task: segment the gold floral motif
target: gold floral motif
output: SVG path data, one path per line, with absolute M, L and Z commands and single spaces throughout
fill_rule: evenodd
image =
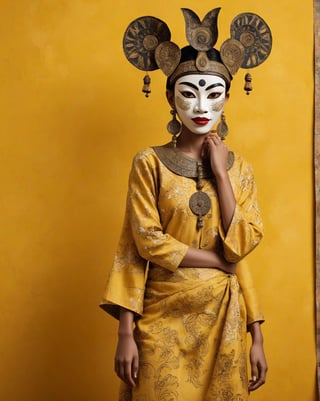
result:
M 262 227 L 256 197 L 256 189 L 251 168 L 243 159 L 235 154 L 232 166 L 228 171 L 236 200 L 236 208 L 232 222 L 226 236 L 221 226 L 219 206 L 214 181 L 208 177 L 203 179 L 204 190 L 210 197 L 213 209 L 204 217 L 204 226 L 199 234 L 195 231 L 196 218 L 188 206 L 189 197 L 196 191 L 195 179 L 180 175 L 166 167 L 151 148 L 136 155 L 130 176 L 128 198 L 125 221 L 116 257 L 102 305 L 106 311 L 117 317 L 120 305 L 135 312 L 137 317 L 135 334 L 140 351 L 140 362 L 139 385 L 131 390 L 122 386 L 121 401 L 226 401 L 247 401 L 246 347 L 245 343 L 247 318 L 243 294 L 252 320 L 261 318 L 255 299 L 251 281 L 240 261 L 237 275 L 228 275 L 216 269 L 178 267 L 189 246 L 221 252 L 229 260 L 237 263 L 259 243 L 262 235 Z

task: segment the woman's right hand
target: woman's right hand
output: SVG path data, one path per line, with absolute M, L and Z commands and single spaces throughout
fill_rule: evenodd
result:
M 138 374 L 139 366 L 139 360 L 138 349 L 136 343 L 134 339 L 133 334 L 118 334 L 118 343 L 115 358 L 115 371 L 119 378 L 129 385 L 135 387 L 137 383 Z

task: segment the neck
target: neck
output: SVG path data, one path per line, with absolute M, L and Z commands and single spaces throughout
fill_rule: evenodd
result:
M 201 155 L 203 143 L 206 136 L 205 134 L 201 135 L 198 135 L 191 132 L 189 130 L 183 129 L 181 133 L 178 138 L 177 144 L 177 148 L 182 152 L 193 158 L 197 159 L 201 159 Z

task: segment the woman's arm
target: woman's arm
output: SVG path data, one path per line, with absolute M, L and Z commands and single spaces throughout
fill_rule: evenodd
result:
M 228 148 L 218 137 L 216 133 L 207 135 L 204 145 L 203 155 L 209 155 L 212 170 L 215 176 L 221 216 L 221 223 L 219 229 L 219 233 L 222 241 L 225 258 L 228 262 L 237 263 L 255 248 L 259 243 L 263 235 L 263 229 L 257 200 L 256 187 L 252 169 L 250 165 L 240 158 L 237 158 L 230 174 L 227 170 Z M 235 194 L 233 190 L 234 186 L 237 189 Z M 235 181 L 233 183 L 231 175 Z
M 187 252 L 182 260 L 180 264 L 181 267 L 195 267 L 214 268 L 218 268 L 228 273 L 234 274 L 236 271 L 236 265 L 231 263 L 226 262 L 225 259 L 214 252 L 195 248 L 188 248 Z
M 248 326 L 248 328 L 252 338 L 252 343 L 250 352 L 251 374 L 251 379 L 249 382 L 249 391 L 253 391 L 257 389 L 266 382 L 266 376 L 268 368 L 264 352 L 263 343 L 263 337 L 260 324 L 259 322 L 254 322 Z
M 114 368 L 119 378 L 129 385 L 135 388 L 138 375 L 139 365 L 139 358 L 137 346 L 133 336 L 133 328 L 134 314 L 133 312 L 123 308 L 121 308 L 120 311 L 119 321 L 118 338 L 118 343 L 115 358 L 115 364 Z
M 216 179 L 217 189 L 221 216 L 224 232 L 227 233 L 229 227 L 233 217 L 236 205 L 235 198 L 227 170 L 227 164 L 229 149 L 216 133 L 213 133 L 208 135 L 205 142 L 205 147 L 207 145 L 210 156 L 211 167 Z

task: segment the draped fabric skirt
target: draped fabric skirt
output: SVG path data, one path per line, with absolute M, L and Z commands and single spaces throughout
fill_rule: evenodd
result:
M 180 268 L 173 273 L 158 266 L 151 266 L 149 272 L 146 287 L 144 310 L 143 317 L 136 322 L 135 336 L 139 351 L 140 363 L 139 368 L 138 385 L 133 389 L 121 383 L 119 401 L 246 401 L 248 397 L 248 385 L 246 343 L 246 314 L 244 302 L 236 275 L 227 274 L 217 269 L 195 268 Z

